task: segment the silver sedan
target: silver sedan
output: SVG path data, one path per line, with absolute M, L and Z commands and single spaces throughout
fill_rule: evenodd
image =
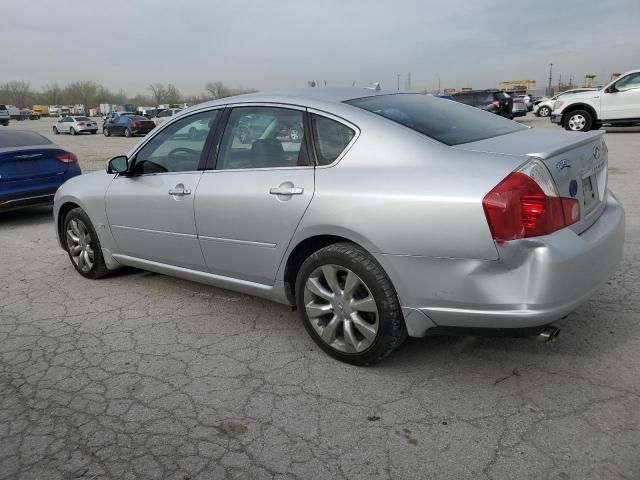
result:
M 243 292 L 297 307 L 308 332 L 321 348 L 338 359 L 355 364 L 371 364 L 387 356 L 408 337 L 442 332 L 461 333 L 504 330 L 511 334 L 539 333 L 586 301 L 617 269 L 624 240 L 624 208 L 607 188 L 608 153 L 602 132 L 576 133 L 536 130 L 459 103 L 427 96 L 362 89 L 311 89 L 274 94 L 253 94 L 197 105 L 159 127 L 125 155 L 110 159 L 106 169 L 69 180 L 56 192 L 54 209 L 56 232 L 75 269 L 86 278 L 99 278 L 122 266 L 130 266 Z M 289 134 L 292 127 L 303 126 L 295 141 Z M 251 137 L 241 139 L 240 132 L 249 130 Z M 189 136 L 192 126 L 202 134 Z
M 90 118 L 85 116 L 66 116 L 58 118 L 58 119 L 52 128 L 54 133 L 54 134 L 67 133 L 74 135 L 86 132 L 93 134 L 97 133 L 98 127 L 97 123 Z

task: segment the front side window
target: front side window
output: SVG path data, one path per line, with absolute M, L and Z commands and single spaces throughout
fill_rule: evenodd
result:
M 527 127 L 479 109 L 472 109 L 462 104 L 419 94 L 385 94 L 356 99 L 345 102 L 391 120 L 448 145 L 454 145 L 472 142 L 527 129 Z
M 351 141 L 355 135 L 354 130 L 341 123 L 325 117 L 313 114 L 312 118 L 317 160 L 320 165 L 327 165 L 332 163 L 336 160 Z
M 193 171 L 197 170 L 202 155 L 207 153 L 203 151 L 209 132 L 215 127 L 218 116 L 218 110 L 213 110 L 185 117 L 173 123 L 153 137 L 136 155 L 133 170 L 137 174 Z
M 623 78 L 618 81 L 615 86 L 618 91 L 623 91 L 631 89 L 640 88 L 640 72 L 636 73 L 630 74 Z
M 232 110 L 221 142 L 220 151 L 217 162 L 217 169 L 236 169 L 273 168 L 303 166 L 309 165 L 304 139 L 303 115 L 302 111 L 273 107 L 239 107 Z

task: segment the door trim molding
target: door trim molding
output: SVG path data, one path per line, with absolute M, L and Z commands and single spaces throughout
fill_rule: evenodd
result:
M 190 234 L 174 232 L 153 230 L 154 229 L 148 229 L 135 227 L 131 227 L 119 225 L 111 225 L 112 228 L 116 229 L 134 231 L 157 234 L 187 238 L 197 238 L 197 234 Z
M 276 248 L 278 244 L 267 242 L 263 242 L 243 240 L 227 238 L 206 236 L 199 235 L 198 238 L 202 240 L 236 244 L 251 246 L 267 248 Z

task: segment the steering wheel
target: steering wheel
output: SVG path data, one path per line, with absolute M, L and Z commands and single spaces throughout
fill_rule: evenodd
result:
M 189 148 L 183 147 L 179 147 L 170 151 L 167 156 L 167 162 L 170 167 L 179 164 L 184 164 L 186 163 L 190 165 L 195 162 L 194 169 L 196 168 L 200 158 L 200 152 Z

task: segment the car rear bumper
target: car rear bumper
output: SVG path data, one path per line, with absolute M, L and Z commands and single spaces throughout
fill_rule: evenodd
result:
M 403 308 L 420 312 L 424 317 L 422 323 L 413 316 L 411 325 L 406 325 L 411 336 L 424 336 L 432 325 L 471 328 L 528 328 L 548 324 L 568 314 L 584 302 L 614 274 L 620 262 L 624 241 L 625 227 L 624 210 L 613 194 L 607 193 L 605 209 L 596 223 L 579 235 L 567 228 L 546 236 L 507 242 L 497 246 L 501 258 L 495 261 L 417 257 L 377 254 L 376 258 L 386 270 L 395 286 Z
M 560 114 L 553 113 L 550 115 L 550 119 L 552 123 L 560 124 L 562 119 L 562 115 Z
M 526 116 L 527 111 L 526 110 L 523 110 L 519 111 L 513 111 L 513 113 L 512 113 L 514 117 Z

